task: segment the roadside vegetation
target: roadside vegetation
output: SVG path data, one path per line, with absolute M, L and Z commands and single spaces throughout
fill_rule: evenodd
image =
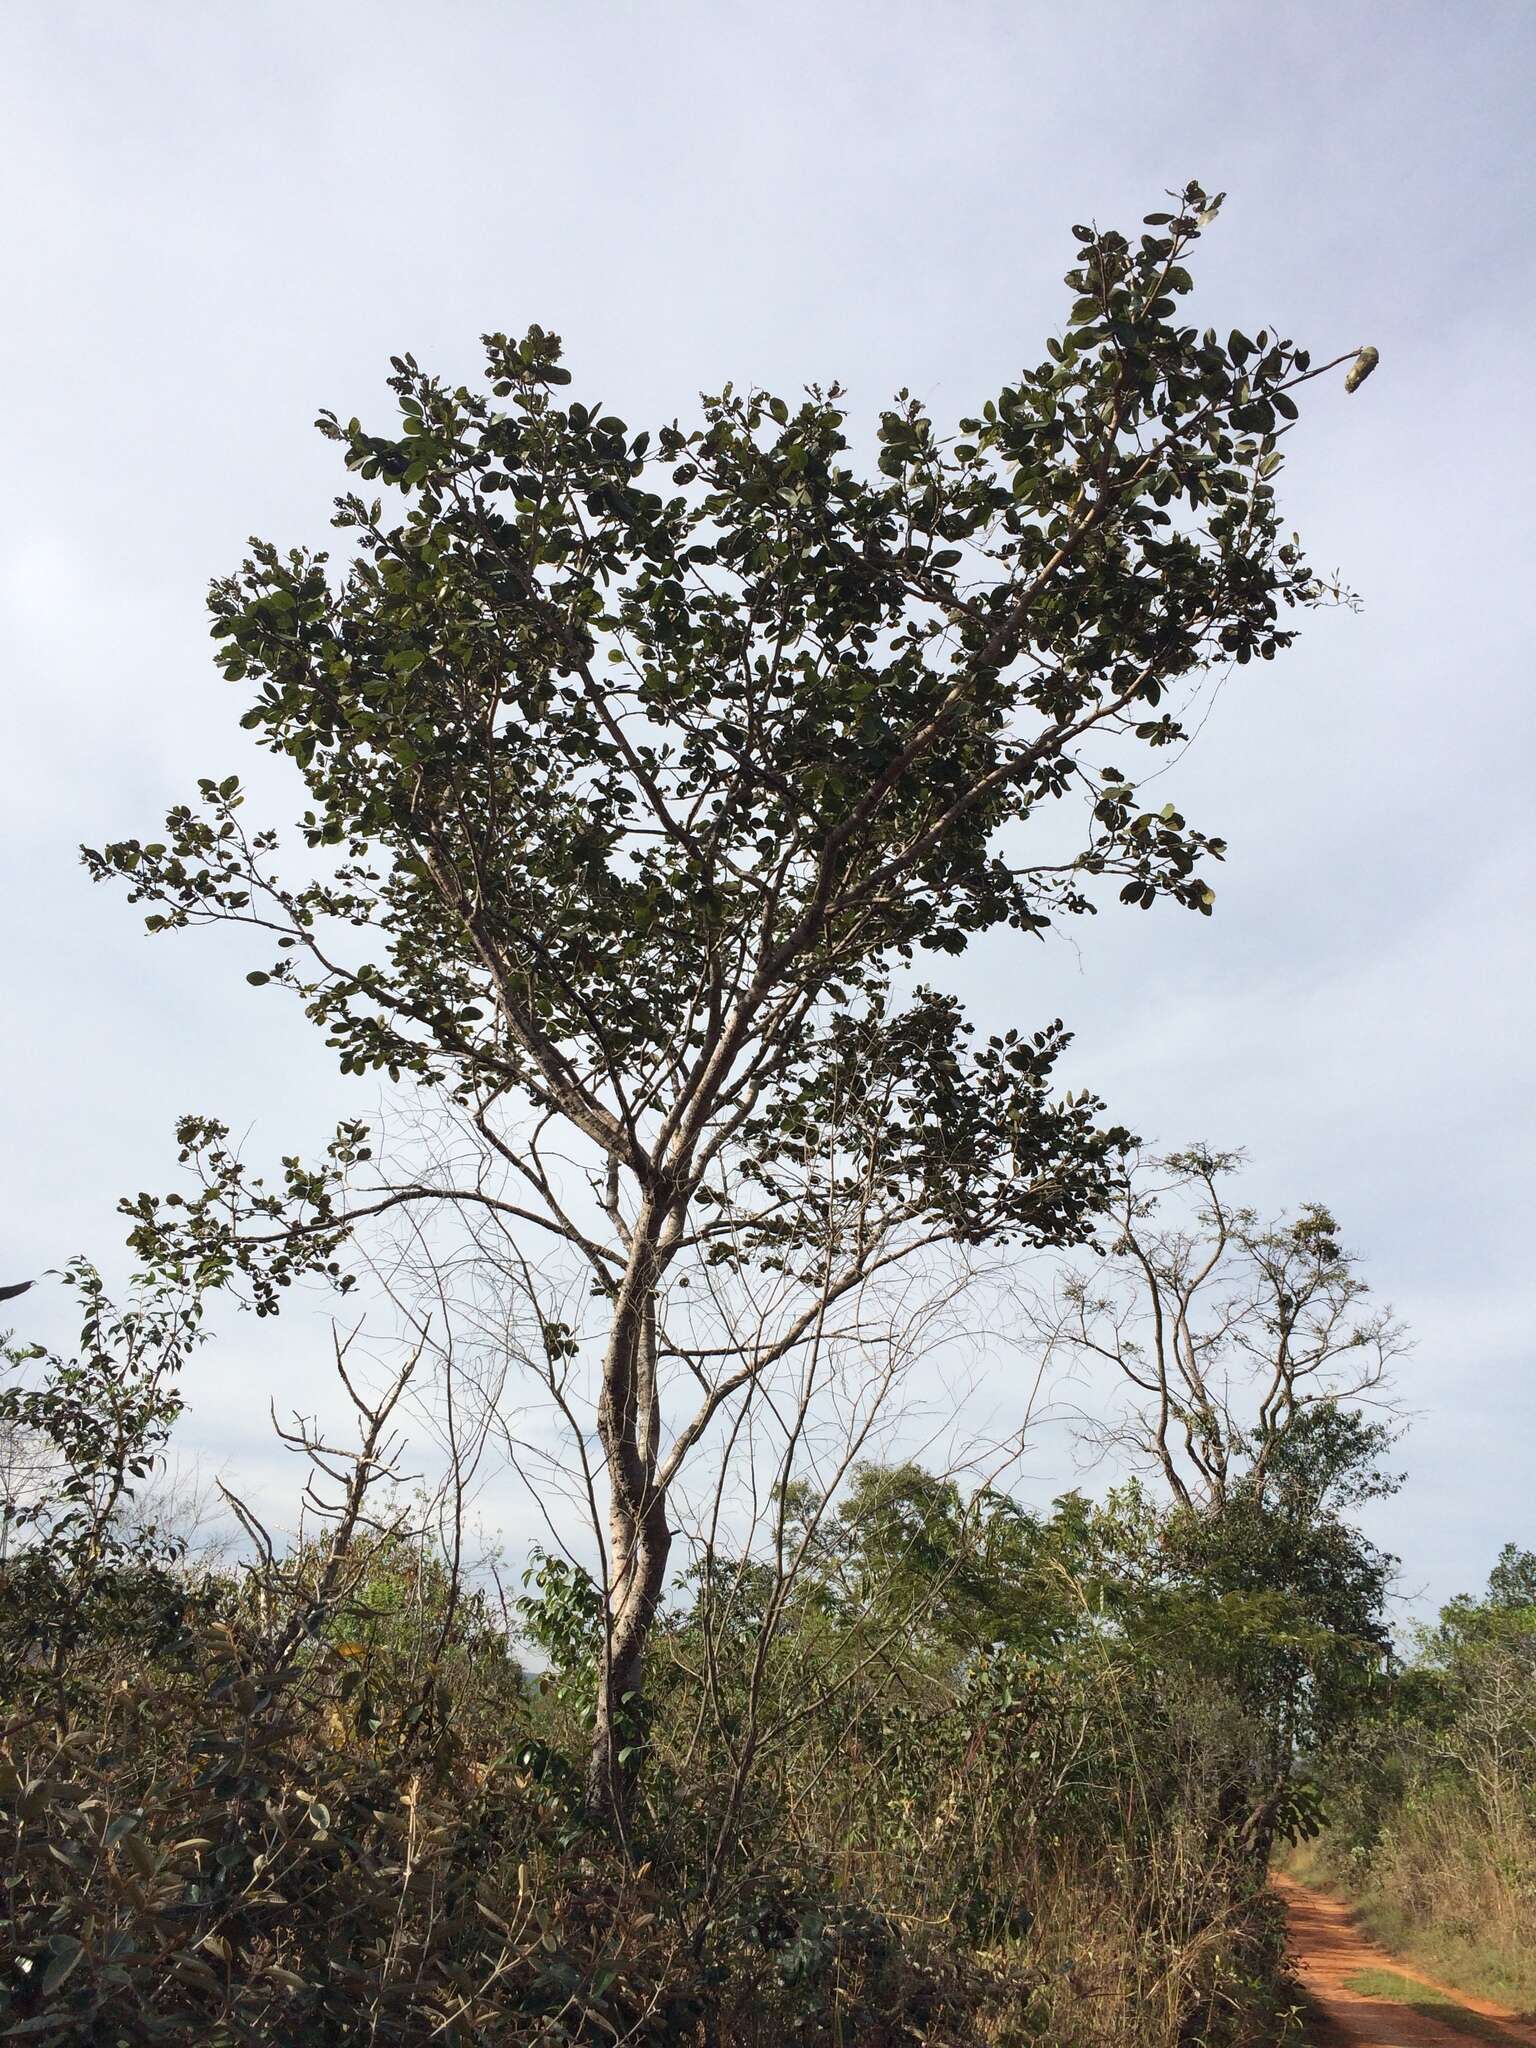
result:
M 1320 1777 L 1329 1825 L 1295 1864 L 1296 1874 L 1329 1884 L 1356 1903 L 1364 1924 L 1380 1942 L 1454 1985 L 1521 2011 L 1536 2011 L 1536 1554 L 1512 1544 L 1503 1549 L 1481 1594 L 1455 1598 L 1417 1639 L 1411 1655 Z
M 1220 2043 L 1279 2039 L 1287 2027 L 1281 1928 L 1263 1882 L 1272 1848 L 1314 1829 L 1318 1802 L 1293 1766 L 1346 1746 L 1383 1685 L 1389 1564 L 1353 1527 L 1351 1508 L 1378 1485 L 1384 1429 L 1330 1399 L 1298 1407 L 1279 1436 L 1228 1441 L 1224 1498 L 1194 1502 L 1138 1480 L 1032 1512 L 1004 1487 L 902 1464 L 860 1463 L 830 1496 L 801 1479 L 778 1489 L 769 1542 L 703 1550 L 659 1611 L 647 1693 L 631 1719 L 637 1795 L 621 1829 L 591 1812 L 584 1776 L 604 1625 L 601 1586 L 577 1561 L 535 1550 L 521 1575 L 464 1570 L 431 1503 L 395 1484 L 416 1351 L 377 1392 L 339 1352 L 357 1426 L 351 1448 L 297 1421 L 285 1438 L 304 1470 L 304 1536 L 281 1542 L 232 1494 L 246 1542 L 238 1565 L 201 1563 L 173 1528 L 141 1516 L 181 1412 L 180 1378 L 202 1335 L 196 1300 L 150 1285 L 121 1313 L 81 1265 L 82 1345 L 67 1358 L 15 1345 L 3 1412 L 9 1482 L 0 1770 L 9 2022 L 42 2041 L 884 2042 Z M 1245 1232 L 1265 1263 L 1311 1261 L 1317 1295 L 1359 1285 L 1312 1212 L 1259 1233 L 1227 1208 L 1175 1233 L 1205 1271 L 1223 1229 Z

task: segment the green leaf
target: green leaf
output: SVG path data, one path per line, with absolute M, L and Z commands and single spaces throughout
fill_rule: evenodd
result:
M 60 1931 L 50 1938 L 51 1958 L 43 1976 L 42 1988 L 45 1995 L 59 1989 L 83 1959 L 85 1952 L 83 1944 L 75 1937 Z

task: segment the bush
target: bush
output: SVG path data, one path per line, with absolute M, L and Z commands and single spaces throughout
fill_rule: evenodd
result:
M 624 1830 L 592 1820 L 582 1797 L 596 1653 L 594 1589 L 577 1565 L 535 1555 L 518 1609 L 521 1632 L 547 1664 L 535 1682 L 520 1667 L 504 1615 L 387 1498 L 390 1421 L 408 1373 L 377 1402 L 356 1391 L 360 1446 L 349 1467 L 317 1449 L 319 1532 L 283 1550 L 238 1502 L 251 1552 L 238 1571 L 200 1571 L 128 1511 L 174 1419 L 174 1343 L 129 1403 L 105 1345 L 92 1372 L 30 1352 L 32 1426 L 55 1426 L 54 1494 L 34 1501 L 30 1526 L 57 1540 L 20 1546 L 4 1564 L 9 1617 L 0 1680 L 0 1862 L 8 1910 L 0 1950 L 0 2017 L 11 2038 L 62 2043 L 613 2043 L 752 2048 L 1049 2042 L 1151 2048 L 1271 2037 L 1281 1937 L 1263 1891 L 1263 1844 L 1289 1811 L 1275 1780 L 1275 1716 L 1296 1713 L 1278 1678 L 1305 1649 L 1310 1580 L 1298 1567 L 1269 1607 L 1250 1598 L 1255 1557 L 1281 1554 L 1253 1521 L 1197 1532 L 1132 1488 L 1099 1508 L 1072 1495 L 1047 1518 L 908 1466 L 860 1473 L 839 1504 L 786 1501 L 805 1540 L 789 1577 L 759 1559 L 709 1558 L 663 1617 L 644 1717 L 628 1731 L 646 1765 Z M 148 1323 L 112 1319 L 96 1289 L 92 1329 L 146 1332 Z

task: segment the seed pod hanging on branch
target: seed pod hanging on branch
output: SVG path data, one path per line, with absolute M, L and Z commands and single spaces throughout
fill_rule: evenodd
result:
M 1379 364 L 1379 352 L 1374 346 L 1365 346 L 1360 352 L 1346 374 L 1345 387 L 1347 392 L 1354 393 Z

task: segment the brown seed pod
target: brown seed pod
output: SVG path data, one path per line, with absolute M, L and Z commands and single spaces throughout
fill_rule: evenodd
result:
M 1377 366 L 1380 352 L 1373 346 L 1367 346 L 1362 349 L 1346 374 L 1345 387 L 1348 393 L 1355 392 Z

